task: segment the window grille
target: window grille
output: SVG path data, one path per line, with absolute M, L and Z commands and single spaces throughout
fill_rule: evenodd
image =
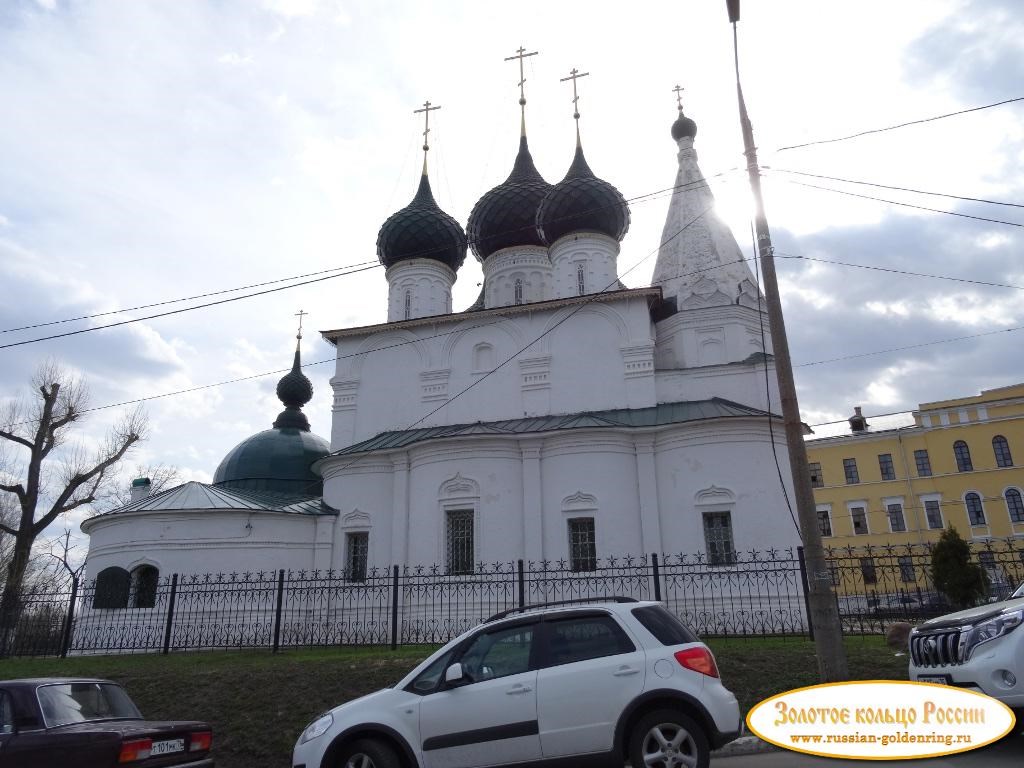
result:
M 155 605 L 159 579 L 159 570 L 153 566 L 145 565 L 135 568 L 131 573 L 131 603 L 134 608 L 153 608 Z
M 571 571 L 595 571 L 597 566 L 595 527 L 595 522 L 593 518 L 577 518 L 568 520 L 570 567 Z
M 404 298 L 404 319 L 407 320 L 411 319 L 411 291 L 406 290 Z
M 347 578 L 351 581 L 361 582 L 366 580 L 368 557 L 368 532 L 347 534 L 346 559 Z
M 1013 467 L 1013 462 L 1007 439 L 1003 435 L 998 435 L 993 438 L 992 443 L 997 465 L 999 467 Z
M 816 488 L 819 487 L 823 487 L 823 476 L 820 462 L 808 462 L 809 470 L 812 487 Z
M 969 519 L 971 525 L 985 525 L 986 521 L 980 496 L 976 493 L 972 492 L 965 496 L 965 504 Z
M 929 529 L 940 529 L 944 528 L 939 500 L 925 500 L 925 507 L 927 522 Z
M 1016 523 L 1024 523 L 1024 504 L 1020 491 L 1016 489 L 1010 489 L 1006 491 L 1005 498 L 1009 513 L 1011 522 Z
M 514 286 L 514 304 L 519 305 L 523 304 L 523 283 L 521 279 L 516 279 Z
M 932 476 L 932 472 L 929 455 L 926 449 L 914 450 L 915 464 L 916 462 L 917 473 L 919 477 L 928 477 Z
M 859 484 L 859 474 L 855 458 L 845 458 L 843 462 L 846 484 Z
M 473 573 L 474 565 L 474 510 L 449 510 L 447 514 L 446 559 L 448 573 L 453 575 Z
M 969 472 L 974 471 L 969 449 L 965 441 L 956 441 L 954 444 L 954 453 L 958 471 L 961 472 Z
M 883 480 L 896 480 L 893 462 L 891 454 L 886 453 L 878 456 L 881 478 Z
M 819 529 L 822 537 L 832 537 L 832 530 L 829 511 L 827 510 L 818 510 L 817 512 Z
M 585 270 L 583 264 L 577 264 L 577 277 L 578 295 L 584 295 L 586 291 L 585 288 Z
M 903 555 L 898 557 L 898 563 L 902 582 L 912 582 L 916 581 L 915 572 L 915 568 L 912 555 Z
M 860 560 L 860 565 L 863 581 L 865 585 L 873 584 L 877 583 L 877 579 L 874 562 L 872 557 L 862 557 Z
M 899 503 L 892 503 L 887 505 L 887 512 L 889 519 L 892 532 L 902 532 L 906 531 L 906 527 L 902 505 Z
M 705 539 L 710 565 L 731 565 L 736 563 L 736 556 L 731 525 L 731 514 L 727 512 L 703 513 Z
M 869 534 L 865 508 L 861 507 L 853 507 L 850 509 L 851 515 L 854 535 L 865 535 Z

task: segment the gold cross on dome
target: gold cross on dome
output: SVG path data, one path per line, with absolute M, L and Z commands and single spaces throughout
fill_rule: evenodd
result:
M 301 309 L 296 315 L 299 319 L 299 326 L 297 335 L 297 339 L 301 340 L 302 336 L 302 327 L 303 317 L 308 314 L 308 313 Z
M 678 85 L 676 85 L 672 90 L 676 93 L 677 101 L 677 107 L 679 112 L 682 113 L 683 111 L 683 107 L 681 99 L 681 93 L 685 89 Z
M 589 76 L 590 72 L 580 73 L 574 67 L 570 72 L 569 76 L 560 79 L 561 83 L 572 79 L 573 89 L 574 119 L 578 121 L 580 117 L 578 109 L 578 103 L 577 80 L 582 77 Z
M 521 46 L 516 52 L 516 55 L 504 58 L 504 62 L 518 59 L 520 72 L 520 80 L 518 84 L 520 88 L 520 105 L 525 105 L 526 101 L 524 91 L 524 85 L 526 81 L 524 73 L 524 58 L 537 55 L 538 51 L 531 52 L 527 53 L 525 48 Z
M 429 124 L 429 115 L 431 111 L 435 111 L 441 109 L 440 105 L 435 106 L 428 100 L 424 102 L 423 108 L 414 110 L 413 114 L 424 113 L 425 117 L 425 128 L 423 133 L 424 141 L 423 148 L 424 152 L 429 151 L 429 146 L 428 135 L 430 131 Z

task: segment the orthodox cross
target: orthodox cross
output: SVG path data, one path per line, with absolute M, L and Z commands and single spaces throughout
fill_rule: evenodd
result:
M 300 309 L 300 310 L 296 315 L 299 319 L 299 326 L 298 333 L 296 338 L 301 341 L 302 335 L 302 328 L 303 316 L 309 314 L 304 311 Z
M 574 98 L 573 96 L 574 112 L 574 119 L 578 122 L 580 115 L 578 109 L 578 104 L 577 79 L 590 75 L 590 72 L 580 73 L 574 67 L 570 72 L 569 76 L 560 79 L 561 83 L 572 79 Z
M 520 91 L 520 105 L 524 106 L 526 102 L 524 91 L 524 85 L 526 81 L 524 73 L 524 58 L 537 55 L 537 51 L 527 53 L 525 48 L 521 46 L 516 52 L 516 55 L 504 58 L 504 61 L 510 61 L 515 59 L 519 59 L 520 79 L 519 83 Z
M 425 129 L 423 133 L 424 139 L 423 149 L 425 153 L 429 149 L 428 135 L 430 131 L 429 124 L 429 113 L 440 109 L 441 105 L 434 106 L 428 100 L 425 101 L 422 109 L 414 110 L 414 114 L 424 113 L 425 117 Z
M 676 93 L 677 101 L 677 106 L 678 110 L 682 115 L 683 111 L 683 107 L 681 99 L 681 93 L 685 89 L 678 85 L 676 85 L 672 90 Z

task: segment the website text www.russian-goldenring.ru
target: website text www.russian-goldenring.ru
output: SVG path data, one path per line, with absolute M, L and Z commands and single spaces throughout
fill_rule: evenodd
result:
M 803 735 L 794 734 L 789 737 L 793 745 L 806 744 L 877 744 L 884 747 L 894 744 L 942 744 L 948 747 L 954 744 L 972 744 L 972 738 L 970 734 L 950 734 L 946 733 L 914 734 L 906 731 L 889 734 L 825 734 Z

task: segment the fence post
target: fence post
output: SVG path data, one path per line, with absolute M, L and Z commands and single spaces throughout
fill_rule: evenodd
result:
M 662 592 L 661 587 L 659 562 L 657 553 L 652 553 L 652 575 L 654 582 L 654 596 L 655 600 L 660 602 L 662 599 Z
M 79 584 L 79 580 L 77 576 L 72 576 L 72 587 L 68 610 L 65 621 L 60 654 L 60 658 L 66 658 L 70 647 L 76 602 Z
M 522 609 L 525 605 L 525 584 L 524 563 L 524 559 L 519 559 L 517 562 L 518 598 L 518 607 Z
M 798 546 L 797 552 L 806 613 L 809 639 L 814 641 L 814 628 L 811 613 L 809 597 L 809 591 L 804 551 L 803 546 Z
M 168 607 L 164 638 L 162 652 L 166 656 L 169 652 L 176 599 L 176 595 L 178 579 L 178 575 L 176 572 L 172 577 L 169 597 L 168 602 Z
M 399 565 L 394 565 L 393 570 L 392 594 L 391 629 L 391 637 L 390 650 L 396 650 L 398 645 L 398 613 L 399 591 Z
M 281 621 L 281 617 L 283 604 L 284 580 L 285 573 L 284 569 L 280 569 L 278 576 L 275 616 L 274 634 L 272 651 L 276 653 L 279 649 Z

